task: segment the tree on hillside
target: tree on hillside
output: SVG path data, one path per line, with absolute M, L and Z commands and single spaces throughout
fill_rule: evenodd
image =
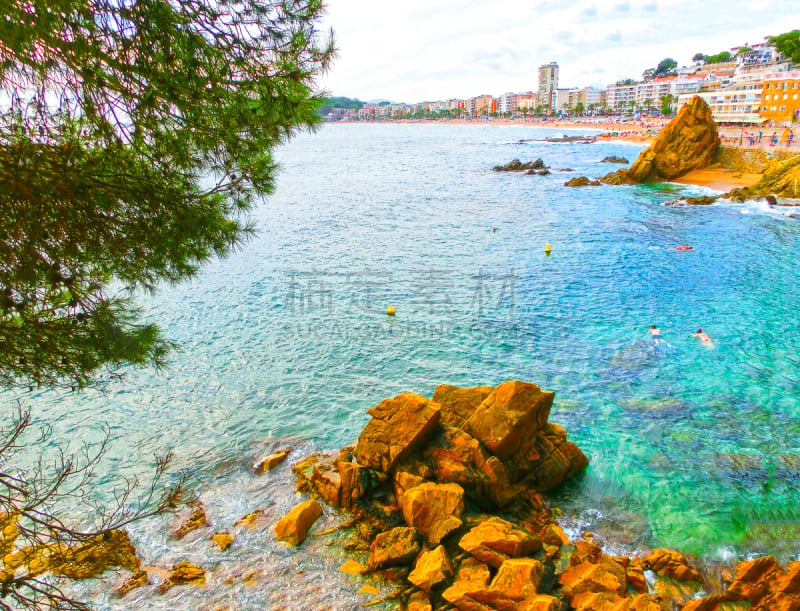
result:
M 658 64 L 655 70 L 654 77 L 661 77 L 669 75 L 674 73 L 675 68 L 677 68 L 677 63 L 674 59 L 670 58 L 665 58 Z
M 705 63 L 710 64 L 725 63 L 730 62 L 732 58 L 731 54 L 727 51 L 723 51 L 715 55 L 705 55 L 701 53 L 698 53 L 693 56 L 693 61 L 702 61 Z
M 800 64 L 800 30 L 792 30 L 792 31 L 776 36 L 770 38 L 768 43 L 775 45 L 776 49 L 789 59 L 795 64 Z
M 136 311 L 118 288 L 152 290 L 160 281 L 175 282 L 191 276 L 208 257 L 227 254 L 253 231 L 245 215 L 259 196 L 272 192 L 276 166 L 269 152 L 299 128 L 317 122 L 313 77 L 326 67 L 332 52 L 330 43 L 321 39 L 314 24 L 322 9 L 320 0 L 110 0 L 41 0 L 33 3 L 12 1 L 0 23 L 0 83 L 11 104 L 0 115 L 0 378 L 5 384 L 87 384 L 102 367 L 116 368 L 125 363 L 162 365 L 168 345 L 154 326 L 136 324 Z
M 208 258 L 230 252 L 253 232 L 246 214 L 258 198 L 272 191 L 276 167 L 270 152 L 299 129 L 314 126 L 317 120 L 314 81 L 331 59 L 332 43 L 315 26 L 323 8 L 319 0 L 13 0 L 0 21 L 0 281 L 0 378 L 5 386 L 84 386 L 127 365 L 162 365 L 169 345 L 155 326 L 140 324 L 129 294 L 135 289 L 154 290 L 160 282 L 177 282 L 193 275 Z M 106 444 L 63 452 L 48 442 L 47 426 L 38 438 L 27 411 L 5 417 L 0 436 L 0 609 L 22 607 L 84 608 L 60 590 L 60 581 L 97 575 L 112 565 L 133 567 L 130 553 L 114 557 L 110 565 L 87 565 L 108 549 L 132 548 L 119 528 L 150 513 L 170 509 L 181 495 L 181 485 L 162 494 L 158 479 L 167 462 L 158 458 L 154 483 L 143 491 L 135 480 L 120 488 L 115 502 L 106 508 L 91 496 L 91 475 Z M 59 513 L 61 501 L 93 523 L 74 526 Z

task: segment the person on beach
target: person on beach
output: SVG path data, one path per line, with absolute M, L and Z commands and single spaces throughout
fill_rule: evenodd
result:
M 790 147 L 792 144 L 792 140 L 793 142 L 794 135 L 793 131 L 789 131 L 789 133 L 787 139 L 787 147 Z
M 697 332 L 690 335 L 699 339 L 702 343 L 711 345 L 712 341 L 709 335 L 702 331 L 702 328 L 698 328 Z
M 761 144 L 763 135 L 763 132 L 761 131 L 759 131 L 758 138 L 758 144 Z

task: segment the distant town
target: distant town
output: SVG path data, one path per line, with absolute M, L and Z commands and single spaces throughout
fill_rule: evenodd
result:
M 800 68 L 776 48 L 767 37 L 764 43 L 738 47 L 713 56 L 695 55 L 692 66 L 678 68 L 675 61 L 667 58 L 656 67 L 644 71 L 641 81 L 626 79 L 609 86 L 604 90 L 591 87 L 577 88 L 559 88 L 559 66 L 555 61 L 538 67 L 538 89 L 519 93 L 506 93 L 498 97 L 486 94 L 466 99 L 452 99 L 411 104 L 383 102 L 379 103 L 365 103 L 345 98 L 334 98 L 322 110 L 325 121 L 380 121 L 422 119 L 476 119 L 560 116 L 600 116 L 612 114 L 631 116 L 656 115 L 669 116 L 694 95 L 700 95 L 711 108 L 715 121 L 720 124 L 790 126 L 800 118 Z M 344 104 L 336 105 L 336 100 L 347 100 Z

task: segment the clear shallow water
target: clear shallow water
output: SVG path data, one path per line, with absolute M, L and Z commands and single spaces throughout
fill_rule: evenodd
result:
M 151 452 L 172 446 L 177 464 L 195 473 L 202 495 L 219 496 L 211 488 L 233 490 L 253 441 L 285 436 L 301 439 L 311 448 L 335 449 L 353 440 L 367 421 L 366 410 L 384 398 L 408 390 L 430 396 L 437 384 L 478 385 L 523 378 L 557 392 L 552 418 L 592 459 L 586 475 L 551 495 L 571 522 L 632 546 L 668 546 L 713 557 L 726 553 L 775 553 L 787 558 L 800 552 L 800 473 L 782 466 L 800 451 L 799 223 L 762 206 L 664 207 L 663 202 L 704 190 L 674 185 L 566 189 L 563 181 L 580 174 L 598 176 L 618 168 L 598 161 L 609 154 L 634 159 L 640 147 L 613 143 L 581 145 L 518 141 L 553 134 L 533 128 L 474 126 L 333 125 L 300 137 L 277 153 L 283 168 L 275 195 L 255 212 L 261 233 L 239 253 L 207 267 L 196 280 L 141 298 L 147 312 L 180 347 L 166 372 L 137 371 L 105 392 L 23 395 L 37 418 L 54 421 L 61 438 L 98 436 L 97 421 L 108 422 L 113 442 L 100 490 L 121 470 L 146 472 Z M 553 173 L 546 177 L 490 172 L 493 165 L 542 157 Z M 219 511 L 219 521 L 229 523 L 255 507 L 256 498 Z M 147 557 L 163 550 L 153 527 L 138 534 Z M 715 342 L 704 347 L 688 334 L 702 326 Z M 645 332 L 651 323 L 660 326 L 665 343 L 655 344 Z M 398 309 L 394 320 L 382 313 L 390 302 Z M 674 250 L 680 243 L 695 247 L 688 253 Z

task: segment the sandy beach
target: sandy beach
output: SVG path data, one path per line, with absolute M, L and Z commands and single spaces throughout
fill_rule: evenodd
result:
M 715 190 L 727 192 L 734 188 L 749 187 L 755 184 L 761 179 L 762 175 L 753 173 L 740 173 L 722 169 L 706 169 L 693 170 L 681 177 L 672 181 L 676 183 L 706 187 Z

